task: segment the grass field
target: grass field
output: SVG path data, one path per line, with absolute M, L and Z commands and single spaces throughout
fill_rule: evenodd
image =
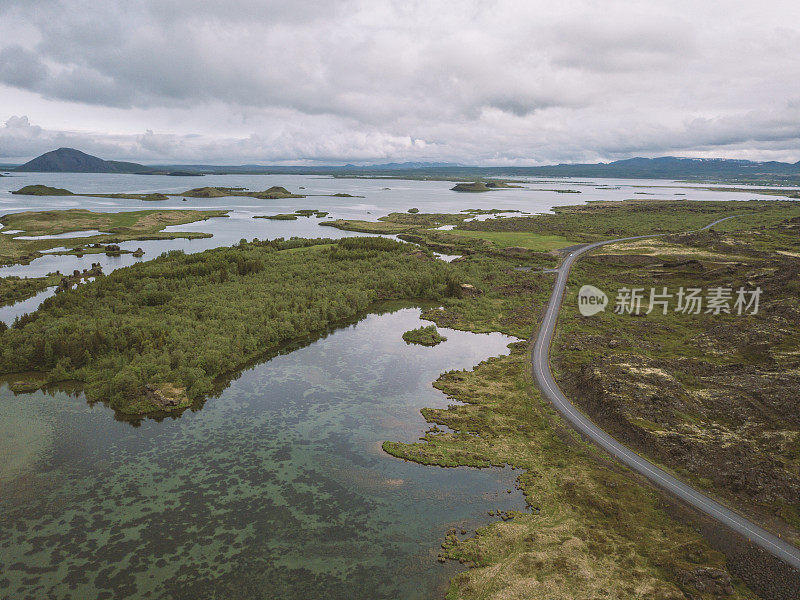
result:
M 468 237 L 475 239 L 483 239 L 491 242 L 500 247 L 521 247 L 537 251 L 547 251 L 572 245 L 575 243 L 562 236 L 527 232 L 470 231 L 451 230 L 450 233 Z

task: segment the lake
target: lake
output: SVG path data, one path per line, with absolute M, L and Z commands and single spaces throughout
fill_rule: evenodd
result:
M 245 370 L 220 396 L 208 399 L 202 409 L 160 422 L 147 420 L 137 427 L 115 420 L 111 411 L 101 405 L 89 406 L 81 394 L 58 392 L 15 395 L 5 387 L 0 391 L 0 564 L 0 597 L 35 598 L 428 598 L 443 586 L 458 565 L 437 563 L 438 547 L 449 527 L 469 530 L 491 521 L 488 510 L 525 509 L 511 469 L 430 468 L 394 459 L 380 450 L 383 440 L 414 441 L 427 427 L 418 409 L 447 406 L 449 400 L 430 384 L 440 373 L 453 368 L 469 368 L 488 357 L 507 353 L 508 336 L 441 329 L 449 340 L 433 348 L 405 344 L 402 332 L 421 325 L 418 308 L 402 308 L 383 314 L 374 314 L 299 348 Z

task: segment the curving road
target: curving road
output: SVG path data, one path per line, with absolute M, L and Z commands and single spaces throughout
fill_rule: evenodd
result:
M 570 252 L 557 271 L 557 278 L 534 347 L 532 358 L 533 373 L 539 387 L 544 395 L 573 427 L 610 453 L 630 468 L 646 477 L 654 484 L 680 498 L 697 509 L 731 528 L 771 554 L 787 563 L 796 569 L 800 569 L 800 550 L 687 485 L 618 442 L 581 413 L 565 396 L 553 378 L 549 362 L 549 352 L 569 272 L 575 261 L 583 254 L 601 246 L 611 243 L 658 236 L 637 236 L 593 243 Z M 706 229 L 733 216 L 713 222 L 702 229 Z

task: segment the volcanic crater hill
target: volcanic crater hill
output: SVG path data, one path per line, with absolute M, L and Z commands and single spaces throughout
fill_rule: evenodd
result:
M 48 152 L 14 169 L 19 172 L 64 172 L 87 173 L 135 173 L 150 172 L 150 168 L 137 163 L 105 160 L 71 148 L 59 148 L 59 149 Z
M 263 199 L 304 198 L 304 195 L 290 193 L 286 188 L 279 186 L 273 186 L 268 189 L 261 191 L 249 191 L 245 188 L 237 187 L 204 187 L 191 189 L 179 194 L 173 194 L 171 195 L 199 198 L 216 198 L 234 196 L 242 196 Z
M 512 185 L 502 181 L 476 181 L 478 182 L 466 183 L 462 182 L 457 184 L 451 188 L 452 191 L 472 193 L 491 191 L 497 189 L 520 187 L 522 186 Z

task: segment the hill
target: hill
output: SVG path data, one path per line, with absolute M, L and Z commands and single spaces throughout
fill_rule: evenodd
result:
M 71 148 L 59 148 L 59 149 L 48 152 L 16 168 L 15 171 L 30 172 L 66 172 L 89 173 L 138 173 L 152 171 L 149 167 L 135 163 L 115 161 L 108 161 Z
M 17 190 L 11 192 L 11 194 L 18 195 L 49 196 L 63 196 L 74 195 L 71 191 L 61 188 L 57 188 L 44 185 L 29 185 Z

